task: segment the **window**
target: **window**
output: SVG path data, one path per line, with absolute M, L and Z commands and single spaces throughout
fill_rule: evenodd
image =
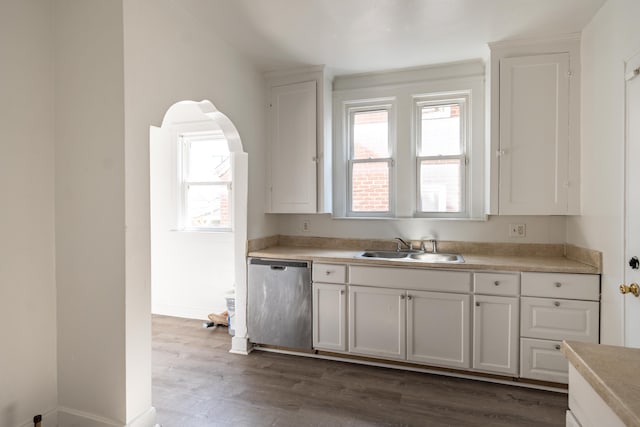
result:
M 484 98 L 485 84 L 483 62 L 462 63 L 378 73 L 335 77 L 333 84 L 333 215 L 337 218 L 412 218 L 485 220 L 485 186 L 486 170 Z
M 231 194 L 232 182 L 231 159 L 227 142 L 221 132 L 201 134 L 184 134 L 180 136 L 180 156 L 181 162 L 179 191 L 181 228 L 187 230 L 231 230 Z
M 468 125 L 466 119 L 466 96 L 458 98 L 417 98 L 415 105 L 416 117 L 417 154 L 416 161 L 418 199 L 416 203 L 416 213 L 421 214 L 458 214 L 464 212 L 466 208 L 466 193 L 465 189 L 467 160 L 466 151 L 466 135 Z
M 390 212 L 391 167 L 393 160 L 391 156 L 389 116 L 390 106 L 370 106 L 368 107 L 354 107 L 349 109 L 349 211 L 352 216 L 377 214 L 384 215 Z

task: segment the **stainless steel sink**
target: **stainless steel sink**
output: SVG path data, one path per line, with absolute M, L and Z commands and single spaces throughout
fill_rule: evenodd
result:
M 406 258 L 413 253 L 402 251 L 366 251 L 361 254 L 361 257 L 371 258 L 392 259 Z
M 360 257 L 377 259 L 414 260 L 422 262 L 441 263 L 464 263 L 464 260 L 462 256 L 458 254 L 424 252 L 412 250 L 413 251 L 398 251 L 372 250 L 363 252 Z
M 461 255 L 457 254 L 439 253 L 417 253 L 408 255 L 410 258 L 416 260 L 423 262 L 442 263 L 464 263 L 464 259 Z

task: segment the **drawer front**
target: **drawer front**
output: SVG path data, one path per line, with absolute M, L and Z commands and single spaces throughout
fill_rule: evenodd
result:
M 543 298 L 521 297 L 521 337 L 560 340 L 573 340 L 598 343 L 599 335 L 599 302 Z
M 555 341 L 521 338 L 521 369 L 520 376 L 524 378 L 568 384 L 568 362 L 560 350 L 561 341 Z
M 351 284 L 402 289 L 409 289 L 431 291 L 437 291 L 457 293 L 467 293 L 471 292 L 472 273 L 468 272 L 450 271 L 404 268 L 359 266 L 351 265 L 349 269 L 349 283 Z
M 509 296 L 517 296 L 520 292 L 520 274 L 488 273 L 476 273 L 474 276 L 474 292 L 478 294 L 500 295 Z
M 540 273 L 522 272 L 522 295 L 526 296 L 588 300 L 599 301 L 600 276 L 589 274 L 570 274 Z
M 333 264 L 313 263 L 312 268 L 312 282 L 335 283 L 346 283 L 346 265 L 337 264 Z

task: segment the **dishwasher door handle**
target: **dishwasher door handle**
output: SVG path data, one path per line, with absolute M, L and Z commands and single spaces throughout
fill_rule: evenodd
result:
M 271 265 L 270 268 L 272 270 L 284 271 L 288 268 L 286 266 L 276 265 Z

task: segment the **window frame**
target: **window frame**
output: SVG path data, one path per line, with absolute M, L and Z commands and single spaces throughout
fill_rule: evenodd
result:
M 421 218 L 469 218 L 469 201 L 470 195 L 468 191 L 469 167 L 469 138 L 471 131 L 471 124 L 469 120 L 470 91 L 456 91 L 458 92 L 413 95 L 413 121 L 412 128 L 415 140 L 413 146 L 414 151 L 412 156 L 415 164 L 415 184 L 416 188 L 414 216 Z M 423 160 L 448 160 L 451 159 L 459 159 L 461 164 L 460 173 L 460 210 L 455 212 L 427 211 L 421 211 L 421 164 Z M 460 107 L 460 154 L 456 155 L 428 156 L 421 156 L 420 151 L 422 135 L 422 108 L 426 106 L 452 105 L 457 103 Z
M 187 177 L 189 176 L 190 158 L 190 147 L 189 142 L 207 140 L 220 141 L 228 146 L 228 143 L 222 131 L 208 131 L 206 132 L 191 132 L 179 133 L 177 138 L 178 144 L 178 154 L 177 183 L 178 195 L 177 199 L 178 203 L 178 227 L 180 231 L 203 232 L 232 232 L 234 224 L 233 221 L 233 168 L 232 153 L 229 149 L 230 175 L 230 181 L 190 181 Z M 188 217 L 188 190 L 190 186 L 223 186 L 227 187 L 228 194 L 229 226 L 225 226 L 215 227 L 207 226 L 200 227 L 187 225 Z
M 393 99 L 372 99 L 368 100 L 350 102 L 345 105 L 346 127 L 346 148 L 347 152 L 346 165 L 346 213 L 347 217 L 359 218 L 376 217 L 393 217 L 395 213 L 395 152 L 395 130 L 396 126 L 395 119 L 395 111 Z M 389 180 L 388 187 L 388 199 L 389 209 L 386 211 L 353 211 L 353 164 L 364 164 L 365 163 L 387 163 Z M 354 159 L 354 115 L 363 112 L 383 111 L 387 111 L 388 151 L 388 157 L 384 158 L 368 159 Z

